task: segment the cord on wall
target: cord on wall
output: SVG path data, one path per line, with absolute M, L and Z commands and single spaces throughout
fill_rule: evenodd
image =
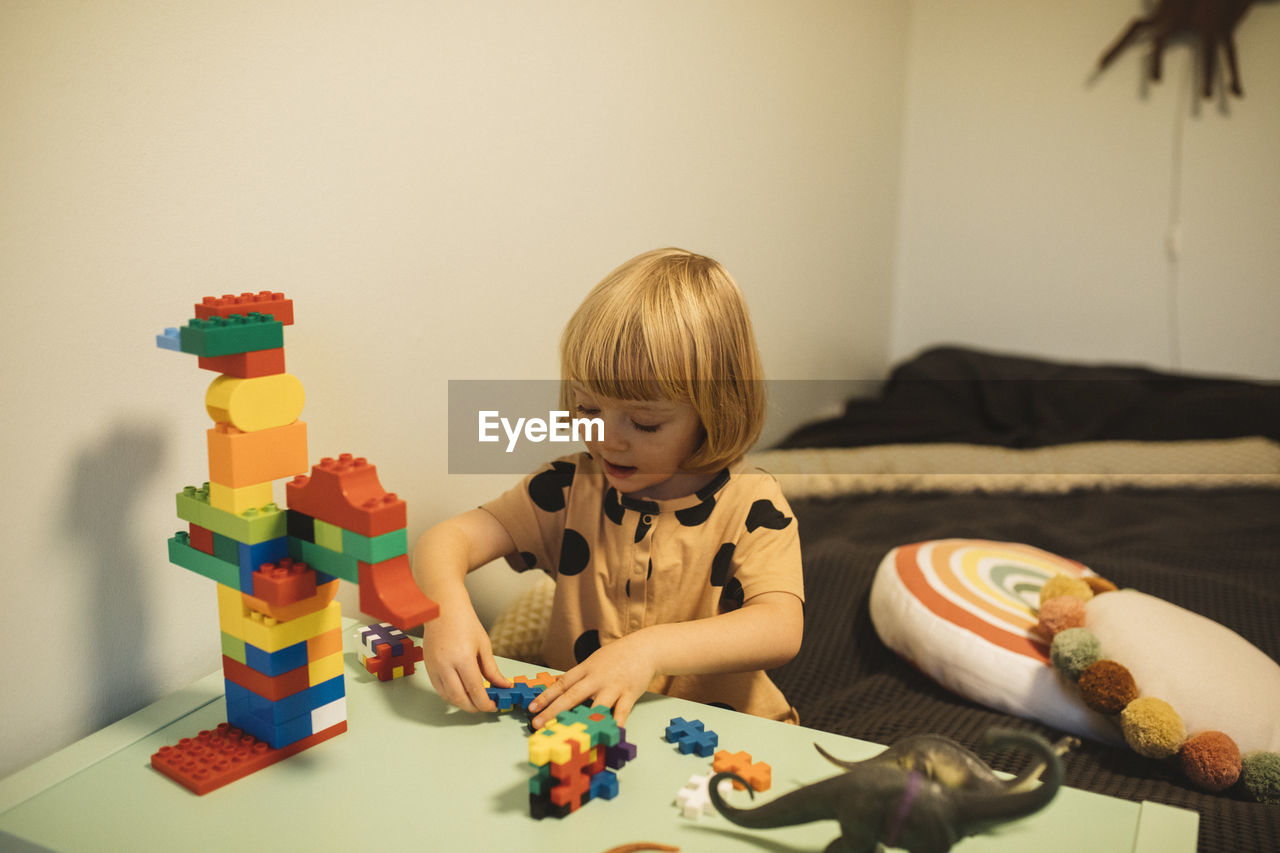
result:
M 1194 99 L 1190 88 L 1194 62 L 1190 62 L 1185 66 L 1174 102 L 1175 116 L 1171 149 L 1169 215 L 1165 234 L 1167 271 L 1166 280 L 1166 314 L 1170 369 L 1180 369 L 1182 365 L 1180 307 L 1180 264 L 1182 247 L 1181 212 L 1184 163 L 1184 142 L 1187 120 Z

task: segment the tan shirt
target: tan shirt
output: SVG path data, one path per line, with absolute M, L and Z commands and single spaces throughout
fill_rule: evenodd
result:
M 561 670 L 571 669 L 603 644 L 647 626 L 705 618 L 740 608 L 744 602 L 764 592 L 787 592 L 804 600 L 798 525 L 773 476 L 742 464 L 725 470 L 696 494 L 665 501 L 631 499 L 609 486 L 597 460 L 585 452 L 551 462 L 484 507 L 504 526 L 518 550 L 506 558 L 515 570 L 541 569 L 557 581 L 550 629 L 543 646 L 544 663 Z M 775 719 L 796 720 L 794 710 L 763 670 L 715 675 L 658 677 L 649 690 Z

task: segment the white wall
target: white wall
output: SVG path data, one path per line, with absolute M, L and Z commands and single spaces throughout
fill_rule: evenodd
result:
M 1068 4 L 997 0 L 978 3 L 919 0 L 911 4 L 903 181 L 890 354 L 895 360 L 942 340 L 1054 357 L 1127 362 L 1280 379 L 1280 242 L 1275 236 L 1280 204 L 1280 4 L 1258 3 L 1247 15 L 1236 34 L 1245 98 L 1200 101 L 1191 45 L 1174 42 L 1165 53 L 1163 83 L 1146 83 L 1147 45 L 1131 48 L 1100 76 L 1093 65 L 1143 4 L 1088 0 Z M 1171 222 L 1179 224 L 1179 255 L 1172 263 L 1166 251 Z
M 16 769 L 217 668 L 219 645 L 212 583 L 166 563 L 165 540 L 177 528 L 172 493 L 205 477 L 203 393 L 211 378 L 191 358 L 155 348 L 154 334 L 185 321 L 201 295 L 270 288 L 296 298 L 298 323 L 286 331 L 289 368 L 306 386 L 312 458 L 353 450 L 377 464 L 384 485 L 410 501 L 410 535 L 505 488 L 513 478 L 448 476 L 444 402 L 449 378 L 554 378 L 558 330 L 587 289 L 612 267 L 639 251 L 672 243 L 716 255 L 736 275 L 752 305 L 767 371 L 781 378 L 875 377 L 886 365 L 908 13 L 897 1 L 415 2 L 9 2 L 0 9 L 0 277 L 4 287 L 0 425 L 9 447 L 0 507 L 6 534 L 0 614 L 9 638 L 0 668 L 0 775 Z M 793 425 L 809 411 L 775 412 Z

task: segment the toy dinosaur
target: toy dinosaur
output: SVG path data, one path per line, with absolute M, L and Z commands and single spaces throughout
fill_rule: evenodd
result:
M 737 777 L 731 773 L 718 773 L 711 778 L 708 791 L 713 805 L 731 822 L 747 828 L 772 828 L 829 819 L 839 821 L 842 834 L 827 847 L 827 853 L 872 853 L 880 843 L 918 853 L 944 853 L 963 837 L 982 833 L 996 824 L 1034 813 L 1052 801 L 1062 781 L 1060 754 L 1078 742 L 1067 738 L 1052 747 L 1038 735 L 994 728 L 984 735 L 984 744 L 993 747 L 1022 747 L 1035 753 L 1041 759 L 1011 781 L 1002 780 L 977 755 L 945 737 L 930 735 L 910 737 L 872 758 L 857 762 L 839 761 L 817 746 L 825 758 L 846 769 L 843 774 L 806 786 L 753 809 L 739 809 L 726 804 L 718 789 L 720 782 Z M 1035 781 L 1047 767 L 1047 780 L 1035 787 Z

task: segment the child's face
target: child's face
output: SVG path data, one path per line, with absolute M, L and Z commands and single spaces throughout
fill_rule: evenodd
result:
M 698 449 L 703 437 L 702 425 L 691 404 L 666 400 L 619 400 L 601 397 L 580 388 L 576 390 L 576 417 L 601 418 L 604 422 L 603 440 L 586 441 L 589 452 L 602 463 L 608 482 L 619 492 L 632 497 L 659 500 L 679 497 L 694 492 L 707 477 L 685 473 L 680 466 Z

